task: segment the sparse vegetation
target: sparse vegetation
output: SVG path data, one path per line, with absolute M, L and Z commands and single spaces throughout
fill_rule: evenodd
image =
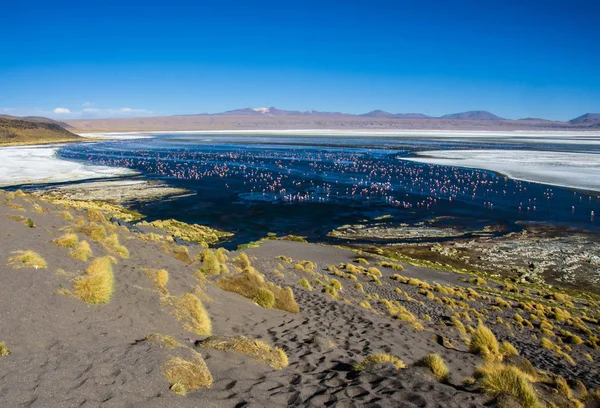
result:
M 310 291 L 312 291 L 312 287 L 309 282 L 306 278 L 303 278 L 298 281 L 298 283 L 299 285 Z
M 234 351 L 245 355 L 255 360 L 266 364 L 276 369 L 281 369 L 287 367 L 288 363 L 288 357 L 284 350 L 272 347 L 259 340 L 253 339 L 243 336 L 212 336 L 203 340 L 195 342 L 197 347 L 208 348 L 225 351 Z
M 72 233 L 67 233 L 56 239 L 52 241 L 55 244 L 60 247 L 67 248 L 74 248 L 79 242 L 79 240 L 76 234 Z
M 8 259 L 9 264 L 15 269 L 29 268 L 38 269 L 46 269 L 47 265 L 46 261 L 38 254 L 32 251 L 16 251 L 12 252 L 13 256 Z
M 185 330 L 204 336 L 210 336 L 212 333 L 212 323 L 206 310 L 200 300 L 193 293 L 185 293 L 178 297 L 170 297 L 169 300 L 174 309 L 174 314 L 177 319 L 182 322 Z
M 271 283 L 265 282 L 264 277 L 260 274 L 250 268 L 246 268 L 245 270 L 231 277 L 224 277 L 216 281 L 217 286 L 223 290 L 239 294 L 249 299 L 254 300 L 258 295 L 261 288 L 267 289 L 273 293 L 275 297 L 275 301 L 274 308 L 294 313 L 299 313 L 299 308 L 294 298 L 292 288 L 281 288 Z
M 9 355 L 10 353 L 10 351 L 4 342 L 0 342 L 0 357 L 4 357 Z
M 420 360 L 419 364 L 424 366 L 430 369 L 438 381 L 442 382 L 446 382 L 450 375 L 450 371 L 440 355 L 432 353 L 427 355 Z
M 112 267 L 113 258 L 109 257 L 103 257 L 94 259 L 84 273 L 82 277 L 76 278 L 73 282 L 75 296 L 88 303 L 95 304 L 101 304 L 109 302 L 114 291 L 114 279 Z
M 172 357 L 163 364 L 162 370 L 164 375 L 171 385 L 171 390 L 178 395 L 185 395 L 200 388 L 210 388 L 212 384 L 213 380 L 212 376 L 204 360 L 199 353 L 194 353 L 191 359 L 187 360 L 179 357 Z
M 504 394 L 508 394 L 514 398 L 525 408 L 541 408 L 542 406 L 537 394 L 527 375 L 514 366 L 507 366 L 496 363 L 489 363 L 476 370 L 475 377 L 479 388 L 488 395 L 497 396 Z
M 406 364 L 399 358 L 391 354 L 383 353 L 376 353 L 370 355 L 362 361 L 354 365 L 354 369 L 357 371 L 361 371 L 365 369 L 371 365 L 384 363 L 387 364 L 391 364 L 397 369 L 401 369 L 406 368 Z
M 91 258 L 93 254 L 90 246 L 87 241 L 82 241 L 76 245 L 69 253 L 72 258 L 86 262 Z
M 502 360 L 502 355 L 500 352 L 498 341 L 492 331 L 481 323 L 480 323 L 471 336 L 469 343 L 469 350 L 473 353 L 481 355 L 484 360 L 492 362 Z

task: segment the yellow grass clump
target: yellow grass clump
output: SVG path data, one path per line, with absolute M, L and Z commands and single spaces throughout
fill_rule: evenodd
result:
M 75 296 L 88 303 L 95 304 L 103 304 L 109 302 L 114 291 L 114 279 L 112 265 L 114 258 L 110 257 L 102 257 L 94 259 L 84 273 L 82 277 L 76 278 L 73 282 Z
M 185 395 L 200 388 L 210 388 L 212 384 L 213 380 L 212 376 L 204 360 L 199 353 L 195 353 L 191 360 L 187 360 L 179 357 L 172 357 L 163 364 L 162 370 L 164 375 L 171 385 L 171 390 L 178 395 Z
M 60 247 L 67 248 L 74 248 L 79 242 L 77 235 L 73 233 L 67 233 L 58 238 L 54 239 L 52 242 L 58 246 Z
M 281 288 L 271 283 L 265 282 L 262 275 L 250 268 L 246 268 L 245 270 L 231 277 L 224 277 L 216 281 L 216 286 L 223 290 L 236 293 L 249 299 L 254 300 L 258 295 L 261 288 L 267 289 L 273 293 L 275 297 L 275 301 L 273 308 L 286 311 L 293 313 L 299 313 L 299 308 L 294 298 L 293 291 L 289 288 Z
M 502 355 L 500 352 L 498 341 L 492 331 L 481 323 L 480 323 L 471 336 L 469 343 L 469 350 L 473 353 L 481 355 L 484 360 L 492 362 L 502 360 Z
M 72 258 L 86 262 L 92 257 L 92 249 L 87 241 L 82 241 L 69 251 L 69 253 Z
M 192 293 L 184 293 L 182 296 L 170 298 L 170 302 L 174 308 L 174 314 L 176 318 L 184 324 L 184 329 L 204 336 L 210 336 L 212 333 L 212 323 L 208 314 L 201 301 Z
M 124 259 L 129 258 L 129 250 L 124 246 L 120 244 L 119 239 L 117 234 L 113 234 L 101 241 L 101 244 L 108 253 L 116 255 Z
M 370 303 L 366 300 L 362 300 L 364 301 L 359 302 L 359 306 L 360 306 L 366 309 L 371 309 L 372 307 Z
M 312 291 L 312 287 L 309 282 L 306 278 L 303 278 L 298 281 L 298 283 L 299 285 L 310 291 Z
M 272 308 L 275 303 L 275 297 L 272 291 L 268 289 L 264 288 L 260 288 L 257 294 L 254 298 L 253 301 L 257 304 L 265 308 Z
M 183 347 L 176 339 L 169 335 L 165 335 L 156 333 L 147 336 L 144 340 L 147 342 L 155 344 L 163 348 L 168 349 L 172 349 L 180 347 Z
M 188 248 L 186 246 L 180 245 L 175 245 L 175 246 L 172 251 L 173 256 L 177 259 L 187 264 L 193 263 L 192 262 L 192 260 L 189 254 Z
M 10 351 L 4 342 L 0 342 L 0 357 L 4 357 L 9 355 L 10 353 Z
M 450 371 L 440 355 L 433 353 L 427 355 L 420 360 L 419 364 L 426 367 L 430 369 L 438 381 L 445 382 L 449 379 Z
M 540 408 L 543 406 L 539 399 L 535 390 L 527 375 L 514 366 L 507 366 L 496 363 L 489 363 L 476 370 L 475 377 L 479 388 L 488 395 L 499 396 L 503 394 L 507 394 L 513 397 L 525 408 Z
M 75 231 L 81 232 L 87 236 L 93 241 L 99 242 L 106 238 L 107 234 L 105 227 L 99 224 L 92 222 L 88 223 L 76 224 Z
M 399 358 L 391 354 L 381 353 L 375 353 L 370 355 L 362 361 L 354 365 L 354 369 L 357 371 L 361 371 L 365 369 L 371 365 L 383 363 L 388 363 L 393 365 L 397 369 L 401 369 L 406 368 L 406 364 Z
M 201 260 L 200 272 L 209 275 L 217 275 L 225 272 L 225 271 L 217 253 L 209 249 L 205 249 L 205 250 L 201 252 L 197 258 Z
M 148 269 L 144 271 L 147 277 L 151 279 L 156 289 L 157 289 L 163 294 L 167 294 L 169 293 L 166 286 L 168 282 L 169 278 L 169 274 L 167 270 L 163 269 Z
M 195 342 L 197 347 L 214 349 L 224 351 L 232 351 L 243 354 L 255 360 L 266 364 L 276 369 L 281 369 L 288 366 L 288 359 L 287 355 L 283 349 L 272 347 L 259 340 L 253 339 L 243 336 L 212 336 L 203 340 Z
M 505 341 L 500 344 L 499 349 L 500 353 L 504 356 L 513 355 L 517 355 L 519 354 L 517 349 L 509 342 Z
M 86 214 L 88 219 L 92 221 L 100 223 L 104 223 L 107 221 L 106 218 L 102 212 L 97 209 L 93 208 L 89 208 Z
M 15 269 L 29 268 L 40 269 L 46 269 L 47 265 L 46 261 L 38 254 L 32 251 L 14 251 L 10 254 L 14 255 L 8 259 L 9 264 Z

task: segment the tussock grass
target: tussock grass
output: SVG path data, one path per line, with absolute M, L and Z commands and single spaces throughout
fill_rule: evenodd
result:
M 76 234 L 72 233 L 67 233 L 58 238 L 54 239 L 52 242 L 56 245 L 60 247 L 67 248 L 74 248 L 79 242 L 79 240 Z
M 253 339 L 243 336 L 212 336 L 203 340 L 195 342 L 197 347 L 214 349 L 224 351 L 232 351 L 243 354 L 255 360 L 266 364 L 276 369 L 281 369 L 288 366 L 288 359 L 287 355 L 283 349 L 272 347 L 259 340 Z
M 114 277 L 112 267 L 114 258 L 108 256 L 94 259 L 84 273 L 84 276 L 77 278 L 73 281 L 74 292 L 75 296 L 88 303 L 95 304 L 103 304 L 109 302 L 114 291 Z
M 377 262 L 376 265 L 379 266 L 383 267 L 390 268 L 397 271 L 403 271 L 404 269 L 404 267 L 400 264 L 383 261 L 381 262 Z
M 426 367 L 430 369 L 438 381 L 443 382 L 447 382 L 450 375 L 450 371 L 440 355 L 433 353 L 427 355 L 420 360 L 419 364 Z
M 211 275 L 217 275 L 223 273 L 227 273 L 228 271 L 227 267 L 219 261 L 219 258 L 225 259 L 223 254 L 219 255 L 220 252 L 216 252 L 209 249 L 206 249 L 200 253 L 197 258 L 201 261 L 201 265 L 199 271 L 204 274 Z
M 144 340 L 147 342 L 155 344 L 162 348 L 168 349 L 172 349 L 180 347 L 183 347 L 175 338 L 169 335 L 165 335 L 156 333 L 154 333 L 147 336 Z
M 366 309 L 372 309 L 372 307 L 370 303 L 366 300 L 364 300 L 360 302 L 359 305 L 360 306 Z
M 498 341 L 492 331 L 481 323 L 480 323 L 471 336 L 468 347 L 472 353 L 481 355 L 484 360 L 492 362 L 502 360 L 502 355 L 500 352 Z
M 103 213 L 99 210 L 95 208 L 89 208 L 86 213 L 88 219 L 95 222 L 100 223 L 105 223 L 108 221 L 107 220 Z
M 4 357 L 9 355 L 10 353 L 10 351 L 4 342 L 0 342 L 0 357 Z
M 187 247 L 182 245 L 175 245 L 173 249 L 172 248 L 172 253 L 175 258 L 187 264 L 193 263 L 191 258 Z
M 312 287 L 309 282 L 306 278 L 303 278 L 298 281 L 298 284 L 303 287 L 309 291 L 312 291 Z
M 47 265 L 46 261 L 38 254 L 33 251 L 14 251 L 10 254 L 14 255 L 8 259 L 9 265 L 16 269 L 28 268 L 41 269 L 46 269 Z
M 195 353 L 192 358 L 188 360 L 178 357 L 172 357 L 163 364 L 162 371 L 164 375 L 171 385 L 171 390 L 178 395 L 183 395 L 201 388 L 210 388 L 212 384 L 213 380 L 212 376 L 204 360 L 199 353 Z
M 124 259 L 128 259 L 130 254 L 128 249 L 124 246 L 120 244 L 118 234 L 112 234 L 105 239 L 101 241 L 101 244 L 108 253 L 116 255 Z
M 475 285 L 482 286 L 487 286 L 487 282 L 483 278 L 479 277 L 475 277 L 471 279 L 470 278 L 469 282 Z
M 69 211 L 62 211 L 58 213 L 59 217 L 66 221 L 72 221 L 75 219 Z
M 505 341 L 500 344 L 499 349 L 500 353 L 504 356 L 513 355 L 517 355 L 519 354 L 517 349 L 509 342 Z
M 540 408 L 543 406 L 532 384 L 529 380 L 527 375 L 514 366 L 507 366 L 495 363 L 490 363 L 478 368 L 475 373 L 476 382 L 479 388 L 488 395 L 495 396 L 499 396 L 503 394 L 507 394 L 513 397 L 525 408 Z
M 72 258 L 86 262 L 91 258 L 93 254 L 90 246 L 87 241 L 82 241 L 76 245 L 69 253 Z
M 356 371 L 361 371 L 367 368 L 368 366 L 376 364 L 387 363 L 391 364 L 397 369 L 401 369 L 406 368 L 406 364 L 399 358 L 391 354 L 383 353 L 375 353 L 370 355 L 366 358 L 353 366 Z
M 272 308 L 275 304 L 275 296 L 272 291 L 266 288 L 259 288 L 257 295 L 252 299 L 255 303 L 265 308 Z
M 189 242 L 195 242 L 207 248 L 207 244 L 214 243 L 223 237 L 230 236 L 231 234 L 215 230 L 205 226 L 193 224 L 189 224 L 172 219 L 166 220 L 157 220 L 149 223 L 144 221 L 140 222 L 139 225 L 153 227 L 167 232 L 173 236 Z
M 153 284 L 157 290 L 163 294 L 168 295 L 167 285 L 169 278 L 169 274 L 167 270 L 163 269 L 146 269 L 144 271 L 147 277 L 152 280 Z
M 249 299 L 254 300 L 259 294 L 261 288 L 267 289 L 273 293 L 275 297 L 275 301 L 273 308 L 286 311 L 293 313 L 299 313 L 299 308 L 294 298 L 293 291 L 289 288 L 282 288 L 265 281 L 263 276 L 251 268 L 246 268 L 245 270 L 231 277 L 224 277 L 216 281 L 216 286 L 223 290 L 236 293 Z
M 212 333 L 212 323 L 208 314 L 201 301 L 192 293 L 185 293 L 178 297 L 173 297 L 169 298 L 171 304 L 174 308 L 174 314 L 177 319 L 182 322 L 185 330 L 204 336 L 210 336 Z
M 92 222 L 88 223 L 83 223 L 77 224 L 74 228 L 75 232 L 80 232 L 84 234 L 89 237 L 93 241 L 98 242 L 103 240 L 107 237 L 107 233 L 105 227 L 99 224 Z

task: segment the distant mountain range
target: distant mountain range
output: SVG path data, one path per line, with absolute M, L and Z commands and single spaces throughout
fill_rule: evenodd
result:
M 427 130 L 442 131 L 446 130 L 493 131 L 573 131 L 600 130 L 600 114 L 588 113 L 566 122 L 549 120 L 538 118 L 526 118 L 515 120 L 506 119 L 485 111 L 471 111 L 444 115 L 440 117 L 433 117 L 420 113 L 392 113 L 381 110 L 376 110 L 362 114 L 352 114 L 340 112 L 304 111 L 285 110 L 271 107 L 267 108 L 243 108 L 220 113 L 129 118 L 77 119 L 58 121 L 42 117 L 19 117 L 0 115 L 0 144 L 33 140 L 67 138 L 76 137 L 67 130 L 79 132 L 161 131 L 220 130 L 281 130 L 292 129 L 382 130 Z
M 439 117 L 431 116 L 420 113 L 392 113 L 381 110 L 374 110 L 370 112 L 362 114 L 352 114 L 339 112 L 303 111 L 283 110 L 273 107 L 262 107 L 260 108 L 245 108 L 227 111 L 226 112 L 210 114 L 207 113 L 199 114 L 199 116 L 208 116 L 212 115 L 219 116 L 291 116 L 300 117 L 304 116 L 339 117 L 355 117 L 372 118 L 395 119 L 433 119 L 475 121 L 506 121 L 511 120 L 496 115 L 487 111 L 471 111 L 448 114 Z M 594 124 L 600 122 L 600 114 L 588 113 L 567 122 L 574 124 Z M 518 121 L 543 122 L 561 122 L 538 118 L 525 118 Z

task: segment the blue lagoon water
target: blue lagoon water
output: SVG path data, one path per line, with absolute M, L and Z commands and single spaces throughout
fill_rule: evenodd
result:
M 518 230 L 525 223 L 539 223 L 561 226 L 571 226 L 596 231 L 600 225 L 590 213 L 600 211 L 600 201 L 597 193 L 588 192 L 511 179 L 489 171 L 418 163 L 400 159 L 424 150 L 467 149 L 524 149 L 599 152 L 597 147 L 554 143 L 549 145 L 480 141 L 453 141 L 390 137 L 264 136 L 213 134 L 161 134 L 149 139 L 117 140 L 68 145 L 58 152 L 61 158 L 95 164 L 130 168 L 140 172 L 139 178 L 163 181 L 173 186 L 187 189 L 192 193 L 184 197 L 132 204 L 150 220 L 169 218 L 206 225 L 236 233 L 232 245 L 264 237 L 268 232 L 303 235 L 312 240 L 324 240 L 327 233 L 341 225 L 355 223 L 382 215 L 393 215 L 387 222 L 394 224 L 413 224 L 439 217 L 451 217 L 447 223 L 468 230 L 477 230 L 486 225 L 500 225 L 507 231 Z

